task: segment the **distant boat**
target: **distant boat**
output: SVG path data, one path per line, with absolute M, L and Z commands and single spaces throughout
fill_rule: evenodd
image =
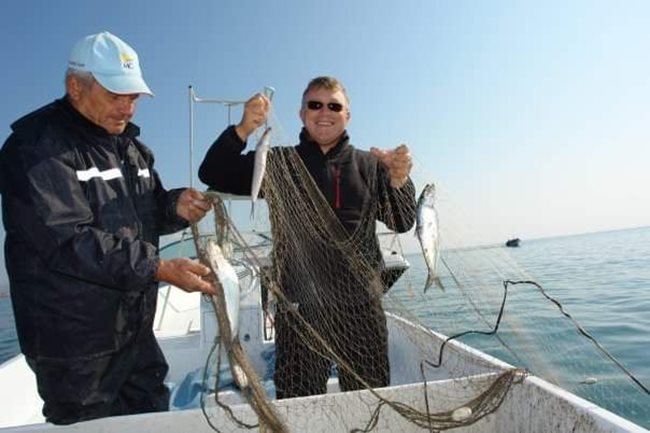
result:
M 507 240 L 505 244 L 506 247 L 519 247 L 520 241 L 520 239 L 518 238 L 514 238 Z

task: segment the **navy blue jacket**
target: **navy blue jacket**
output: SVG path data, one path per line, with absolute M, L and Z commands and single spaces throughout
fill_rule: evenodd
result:
M 165 191 L 153 166 L 155 160 L 149 149 L 138 141 L 139 128 L 131 123 L 121 135 L 113 135 L 86 119 L 64 97 L 31 113 L 12 124 L 13 131 L 0 152 L 0 185 L 4 226 L 6 232 L 5 257 L 19 340 L 23 353 L 34 359 L 63 359 L 86 358 L 108 354 L 120 350 L 143 327 L 151 328 L 155 311 L 158 284 L 154 278 L 158 263 L 158 236 L 181 230 L 188 223 L 176 216 L 176 203 L 182 189 Z
M 408 231 L 414 225 L 416 204 L 414 187 L 411 179 L 399 189 L 391 188 L 387 171 L 377 158 L 368 152 L 357 149 L 349 143 L 348 135 L 344 134 L 337 145 L 324 154 L 317 143 L 311 140 L 304 127 L 300 135 L 300 142 L 295 148 L 312 178 L 345 229 L 348 237 L 361 236 L 354 244 L 358 246 L 358 251 L 373 268 L 381 271 L 383 263 L 375 228 L 377 220 L 385 223 L 388 228 L 399 233 Z M 222 192 L 241 195 L 250 195 L 255 154 L 254 150 L 242 155 L 245 146 L 232 125 L 220 135 L 208 151 L 199 169 L 199 178 L 212 189 Z M 379 201 L 367 227 L 360 226 L 369 216 L 362 213 L 368 210 L 371 200 Z M 284 269 L 284 291 L 291 297 L 291 270 Z M 349 272 L 354 270 L 338 268 L 336 273 Z M 277 152 L 287 148 L 272 148 Z M 289 260 L 287 266 L 292 266 Z M 297 302 L 302 300 L 294 298 Z

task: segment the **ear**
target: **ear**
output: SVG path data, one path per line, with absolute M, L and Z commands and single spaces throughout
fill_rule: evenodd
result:
M 82 90 L 82 85 L 76 77 L 71 75 L 67 76 L 65 81 L 66 87 L 66 91 L 72 101 L 77 101 L 80 97 Z
M 301 107 L 301 109 L 299 111 L 299 116 L 303 124 L 304 124 L 305 120 L 305 109 Z

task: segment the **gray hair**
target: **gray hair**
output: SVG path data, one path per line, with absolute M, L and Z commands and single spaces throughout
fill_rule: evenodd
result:
M 73 77 L 76 79 L 86 87 L 90 87 L 94 83 L 95 79 L 91 73 L 87 71 L 83 71 L 73 68 L 69 68 L 66 70 L 65 77 L 66 82 L 69 77 Z
M 320 77 L 313 78 L 308 84 L 306 88 L 303 93 L 303 104 L 305 103 L 304 99 L 307 93 L 312 90 L 322 88 L 333 92 L 340 91 L 342 92 L 349 106 L 350 102 L 345 88 L 341 82 L 335 78 L 330 76 L 318 76 Z

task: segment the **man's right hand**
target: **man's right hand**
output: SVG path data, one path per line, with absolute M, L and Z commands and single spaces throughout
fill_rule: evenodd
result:
M 242 141 L 246 141 L 249 135 L 258 128 L 263 125 L 267 118 L 270 107 L 270 101 L 265 95 L 258 93 L 245 102 L 242 119 L 238 125 L 236 125 L 235 130 Z
M 203 265 L 196 261 L 185 258 L 176 258 L 169 260 L 160 260 L 157 272 L 155 278 L 159 281 L 163 281 L 171 284 L 187 292 L 200 292 L 212 295 L 216 294 L 216 289 L 214 285 L 202 278 L 211 274 L 211 269 Z

